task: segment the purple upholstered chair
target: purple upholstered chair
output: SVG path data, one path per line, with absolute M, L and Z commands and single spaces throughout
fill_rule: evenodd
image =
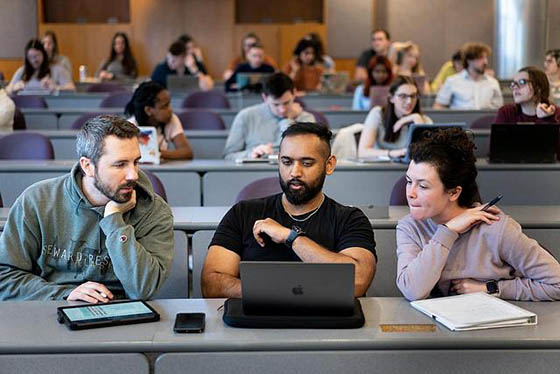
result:
M 182 108 L 203 108 L 226 109 L 230 109 L 231 107 L 229 101 L 226 96 L 222 93 L 218 91 L 199 91 L 193 93 L 189 95 L 183 100 L 182 104 Z
M 25 118 L 23 114 L 20 109 L 16 107 L 14 112 L 13 127 L 14 130 L 26 130 L 26 125 Z
M 315 119 L 316 123 L 329 127 L 329 124 L 327 118 L 320 112 L 314 110 L 306 109 L 305 110 L 305 111 L 313 115 Z
M 33 95 L 12 95 L 11 97 L 14 102 L 16 107 L 21 108 L 48 108 L 47 103 L 43 96 Z
M 87 92 L 92 92 L 90 93 L 99 92 L 119 92 L 126 91 L 125 87 L 122 85 L 118 83 L 112 82 L 104 82 L 100 83 L 96 83 L 91 85 L 87 87 Z
M 236 203 L 243 200 L 246 200 L 262 198 L 282 192 L 279 181 L 279 176 L 269 177 L 256 180 L 250 183 L 243 188 L 239 193 L 236 198 Z
M 404 206 L 408 205 L 406 197 L 406 177 L 407 176 L 403 175 L 396 181 L 392 189 L 390 199 L 389 205 L 394 206 Z
M 129 92 L 116 92 L 118 93 L 113 93 L 101 101 L 100 108 L 124 108 L 130 100 L 133 94 Z
M 490 129 L 492 124 L 493 123 L 495 119 L 495 115 L 486 115 L 481 117 L 480 117 L 473 121 L 471 124 L 470 128 L 473 129 Z
M 152 184 L 154 192 L 160 196 L 167 202 L 167 198 L 165 189 L 162 182 L 161 181 L 156 175 L 149 171 L 145 169 L 142 169 L 142 173 L 143 171 L 149 179 Z
M 198 110 L 190 110 L 177 114 L 182 124 L 184 130 L 225 130 L 226 127 L 220 115 L 216 113 L 208 111 Z
M 100 115 L 105 114 L 104 112 L 90 112 L 84 114 L 79 117 L 72 123 L 71 128 L 73 130 L 80 130 L 86 122 L 90 119 Z
M 0 138 L 0 158 L 5 160 L 9 159 L 26 160 L 50 160 L 54 159 L 54 151 L 53 146 L 49 139 L 45 136 L 37 133 L 27 133 L 14 133 Z

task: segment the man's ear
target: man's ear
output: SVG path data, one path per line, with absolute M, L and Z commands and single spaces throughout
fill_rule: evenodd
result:
M 267 95 L 265 93 L 261 93 L 261 95 L 263 102 L 265 102 L 267 98 Z
M 327 160 L 326 169 L 326 173 L 327 175 L 331 175 L 334 171 L 336 167 L 336 164 L 337 160 L 335 155 L 330 155 L 328 159 Z
M 450 196 L 450 201 L 455 202 L 453 201 L 458 201 L 459 198 L 462 191 L 462 187 L 460 186 L 458 186 L 449 190 L 448 191 L 448 192 Z
M 92 159 L 90 159 L 86 157 L 80 157 L 80 166 L 84 174 L 89 177 L 94 177 L 95 173 L 95 166 L 91 160 Z

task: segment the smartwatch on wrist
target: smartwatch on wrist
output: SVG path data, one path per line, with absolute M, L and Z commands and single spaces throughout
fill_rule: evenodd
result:
M 493 281 L 490 281 L 486 282 L 486 290 L 488 294 L 497 294 L 499 291 L 498 284 L 497 282 L 492 280 Z
M 297 237 L 305 235 L 305 232 L 299 227 L 295 225 L 293 225 L 291 230 L 285 242 L 285 244 L 288 248 L 292 249 L 293 242 L 294 242 Z

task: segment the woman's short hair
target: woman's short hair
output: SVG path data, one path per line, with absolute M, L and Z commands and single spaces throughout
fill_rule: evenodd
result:
M 459 186 L 463 188 L 458 200 L 459 207 L 471 207 L 475 203 L 480 201 L 480 196 L 478 186 L 476 182 L 477 172 L 474 151 L 475 146 L 465 131 L 459 128 L 449 128 L 445 129 L 438 129 L 425 131 L 422 139 L 410 145 L 410 159 L 416 163 L 428 163 L 435 167 L 439 177 L 446 190 L 450 190 Z
M 534 92 L 534 101 L 537 103 L 544 103 L 548 105 L 550 104 L 550 84 L 548 78 L 545 73 L 541 70 L 533 66 L 524 67 L 518 71 L 520 72 L 525 72 L 529 75 L 529 80 Z

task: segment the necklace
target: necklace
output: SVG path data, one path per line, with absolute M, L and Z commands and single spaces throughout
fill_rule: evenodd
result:
M 291 219 L 297 222 L 304 222 L 306 221 L 314 215 L 321 207 L 324 201 L 324 195 L 322 195 L 322 198 L 320 203 L 317 208 L 316 208 L 311 212 L 310 212 L 308 216 L 302 219 L 294 218 L 296 217 L 292 216 L 285 208 L 285 212 L 289 215 Z

